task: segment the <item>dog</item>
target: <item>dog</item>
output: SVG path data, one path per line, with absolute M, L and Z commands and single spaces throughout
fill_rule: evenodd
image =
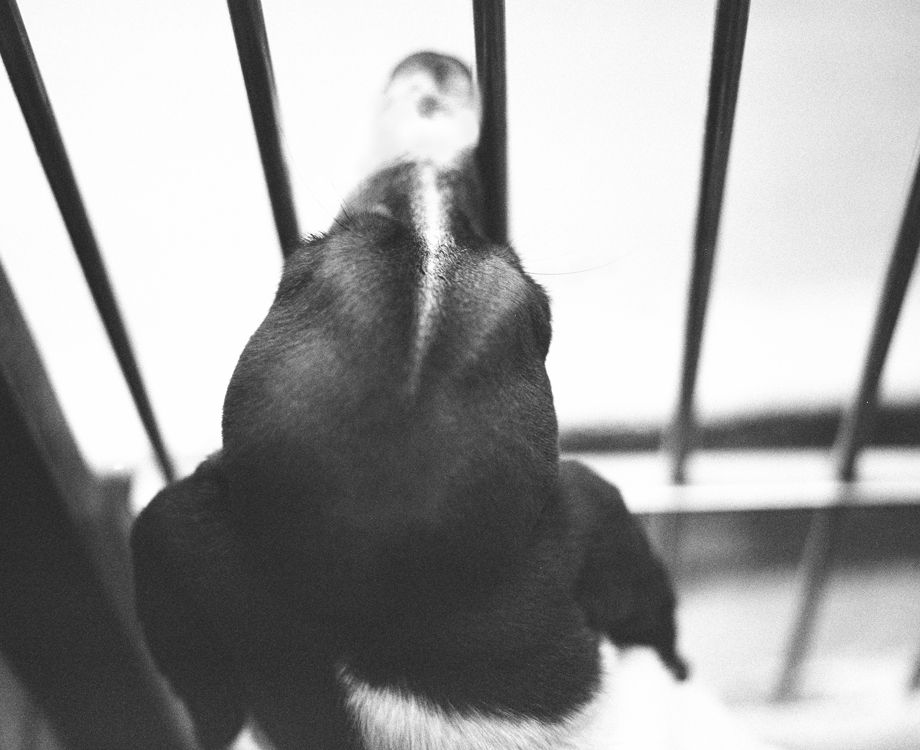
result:
M 671 717 L 680 713 L 688 726 L 706 711 L 679 697 L 687 670 L 675 644 L 675 600 L 668 574 L 617 490 L 583 465 L 559 460 L 553 395 L 544 365 L 552 333 L 547 294 L 523 269 L 515 251 L 483 234 L 483 200 L 474 158 L 479 126 L 479 103 L 469 68 L 454 58 L 426 51 L 397 65 L 384 94 L 377 131 L 379 163 L 347 201 L 328 233 L 307 238 L 286 261 L 274 303 L 244 349 L 226 391 L 221 448 L 190 476 L 163 489 L 137 519 L 132 534 L 137 608 L 152 656 L 188 709 L 203 748 L 226 748 L 250 721 L 266 747 L 330 750 L 603 748 L 675 746 Z

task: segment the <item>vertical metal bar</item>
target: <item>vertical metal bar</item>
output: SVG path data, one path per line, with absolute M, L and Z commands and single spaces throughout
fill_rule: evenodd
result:
M 920 241 L 920 162 L 918 162 L 888 268 L 858 389 L 848 411 L 844 415 L 835 446 L 837 457 L 836 469 L 838 478 L 843 481 L 850 481 L 854 478 L 857 459 L 872 425 L 876 413 L 880 380 L 909 283 L 915 267 Z
M 273 214 L 283 255 L 287 258 L 296 248 L 301 240 L 291 183 L 283 146 L 274 75 L 261 4 L 258 0 L 227 0 L 235 40 Z
M 671 426 L 666 445 L 671 457 L 671 476 L 674 483 L 683 483 L 685 479 L 685 466 L 695 430 L 693 402 L 720 219 L 749 12 L 749 0 L 719 0 L 716 14 L 698 206 L 694 237 L 692 273 L 688 296 L 681 377 L 677 408 Z
M 506 71 L 505 18 L 504 0 L 473 0 L 477 76 L 482 102 L 482 122 L 480 140 L 476 156 L 483 187 L 485 234 L 496 242 L 507 243 L 509 237 L 507 173 L 507 94 Z
M 916 262 L 920 237 L 920 162 L 918 162 L 887 271 L 870 341 L 857 390 L 849 408 L 843 415 L 835 444 L 835 477 L 844 484 L 840 502 L 833 507 L 815 512 L 810 525 L 802 560 L 803 589 L 775 695 L 778 701 L 792 697 L 808 650 L 818 610 L 821 604 L 842 532 L 845 528 L 848 501 L 846 485 L 855 479 L 858 456 L 868 437 L 877 411 L 879 384 L 903 302 Z
M 131 603 L 128 542 L 127 482 L 101 482 L 86 468 L 53 391 L 35 345 L 0 266 L 0 580 L 0 651 L 54 726 L 67 748 L 191 749 L 197 746 L 144 647 Z
M 813 513 L 799 565 L 798 578 L 802 581 L 798 608 L 787 644 L 782 667 L 773 695 L 775 701 L 785 701 L 794 697 L 804 663 L 810 647 L 818 611 L 831 573 L 832 560 L 846 524 L 845 514 L 850 501 L 846 486 L 844 486 L 833 508 L 818 510 Z
M 80 194 L 46 90 L 15 0 L 0 0 L 0 51 L 16 96 L 93 298 L 164 477 L 170 482 L 176 475 L 163 441 L 89 219 Z
M 919 655 L 915 662 L 908 688 L 911 692 L 920 689 L 920 657 Z

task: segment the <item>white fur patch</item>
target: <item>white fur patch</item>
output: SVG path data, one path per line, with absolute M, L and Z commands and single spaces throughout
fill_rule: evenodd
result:
M 345 689 L 347 707 L 368 750 L 767 750 L 766 746 L 749 736 L 718 702 L 692 683 L 676 683 L 650 647 L 635 647 L 619 650 L 604 640 L 600 646 L 602 681 L 595 698 L 566 720 L 546 723 L 532 718 L 447 711 L 415 695 L 392 688 L 374 687 L 354 677 L 344 665 L 339 668 L 339 680 Z
M 276 750 L 274 745 L 259 728 L 251 722 L 248 722 L 242 731 L 227 750 Z
M 444 257 L 444 251 L 451 241 L 447 231 L 444 197 L 438 186 L 438 169 L 432 163 L 418 166 L 417 176 L 418 184 L 413 196 L 413 221 L 423 244 L 424 262 L 421 281 L 418 287 L 416 306 L 416 326 L 413 336 L 413 347 L 409 386 L 412 393 L 417 390 L 424 358 L 430 342 L 435 332 Z
M 551 723 L 531 718 L 508 715 L 489 715 L 479 712 L 455 712 L 445 710 L 424 699 L 396 689 L 374 687 L 357 679 L 342 666 L 338 675 L 347 693 L 347 706 L 368 750 L 587 750 L 581 739 L 594 718 L 598 707 L 592 702 L 565 720 Z

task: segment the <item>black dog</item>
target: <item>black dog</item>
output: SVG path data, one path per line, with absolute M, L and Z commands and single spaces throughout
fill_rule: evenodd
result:
M 680 679 L 685 669 L 675 650 L 674 601 L 667 575 L 616 489 L 578 463 L 559 463 L 553 398 L 544 365 L 551 335 L 548 299 L 508 246 L 491 242 L 481 231 L 481 203 L 471 156 L 476 140 L 478 109 L 469 71 L 453 58 L 423 52 L 404 61 L 393 74 L 381 116 L 381 147 L 386 164 L 359 189 L 327 235 L 311 238 L 287 260 L 274 303 L 240 357 L 223 405 L 223 448 L 189 477 L 163 490 L 139 517 L 133 534 L 138 606 L 151 651 L 192 715 L 204 747 L 221 747 L 233 740 L 248 716 L 278 748 L 572 748 L 589 723 L 603 680 L 602 643 L 651 645 Z

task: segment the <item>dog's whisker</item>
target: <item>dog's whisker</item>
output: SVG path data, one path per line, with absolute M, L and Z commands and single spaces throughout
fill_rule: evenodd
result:
M 554 272 L 527 270 L 531 276 L 560 276 L 575 275 L 594 272 L 604 269 L 621 262 L 622 258 L 616 258 L 601 264 L 580 269 Z

